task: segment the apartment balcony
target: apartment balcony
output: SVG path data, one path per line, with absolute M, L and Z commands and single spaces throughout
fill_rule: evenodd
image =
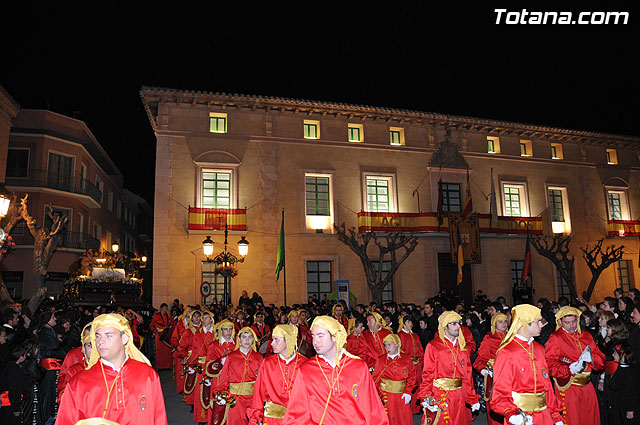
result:
M 640 236 L 640 221 L 624 220 L 607 220 L 607 226 L 608 236 L 631 237 L 636 237 Z
M 230 230 L 247 231 L 246 218 L 246 209 L 225 209 L 205 208 L 189 207 L 188 220 L 188 230 L 192 231 L 205 230 L 203 231 L 218 230 L 225 230 L 225 226 Z
M 101 208 L 102 196 L 102 192 L 91 182 L 79 176 L 64 175 L 60 175 L 39 169 L 19 170 L 13 170 L 7 169 L 6 186 L 8 190 L 15 192 L 41 192 L 66 196 L 70 196 L 76 198 L 89 208 Z
M 96 251 L 100 249 L 100 241 L 86 233 L 64 231 L 61 243 L 57 248 L 64 248 L 85 251 L 89 249 Z M 26 226 L 21 226 L 10 233 L 17 247 L 23 245 L 33 245 L 34 239 Z

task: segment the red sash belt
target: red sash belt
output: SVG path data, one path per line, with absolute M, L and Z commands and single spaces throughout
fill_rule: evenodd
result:
M 605 374 L 609 375 L 613 375 L 616 371 L 618 367 L 618 363 L 614 361 L 606 361 L 605 364 Z
M 43 368 L 47 370 L 60 370 L 62 365 L 62 361 L 58 359 L 52 358 L 47 358 L 41 360 L 39 365 Z
M 0 395 L 0 406 L 5 407 L 10 407 L 11 405 L 9 398 L 8 391 L 9 390 L 2 392 Z

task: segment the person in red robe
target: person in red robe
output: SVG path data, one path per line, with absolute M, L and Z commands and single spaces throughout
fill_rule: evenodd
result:
M 440 417 L 441 425 L 470 425 L 472 421 L 472 413 L 480 408 L 479 397 L 475 391 L 472 380 L 472 368 L 469 353 L 466 349 L 466 341 L 460 330 L 462 317 L 453 311 L 446 311 L 438 317 L 438 333 L 427 345 L 424 356 L 424 365 L 420 387 L 417 393 L 420 399 L 427 399 L 421 404 L 424 408 Z M 471 411 L 466 407 L 465 403 L 471 405 Z M 429 415 L 425 409 L 425 417 Z
M 207 363 L 205 369 L 205 374 L 208 378 L 204 380 L 205 386 L 202 390 L 203 395 L 208 393 L 210 399 L 213 390 L 218 386 L 223 365 L 226 361 L 228 355 L 233 352 L 236 346 L 235 330 L 234 323 L 226 318 L 215 325 L 215 340 L 208 346 L 207 353 Z M 207 411 L 207 422 L 211 422 L 214 409 L 209 408 Z M 208 402 L 211 407 L 215 407 L 212 402 Z
M 271 328 L 264 321 L 264 312 L 259 310 L 254 315 L 254 322 L 251 328 L 256 335 L 258 340 L 256 344 L 260 353 L 265 355 L 269 351 L 268 348 L 271 338 Z
M 141 348 L 143 342 L 143 338 L 139 335 L 138 330 L 138 326 L 144 323 L 144 320 L 141 314 L 138 313 L 131 309 L 129 309 L 125 312 L 125 316 L 127 317 L 129 325 L 133 335 L 134 341 L 135 346 L 139 349 Z
M 299 312 L 296 310 L 291 310 L 288 314 L 289 324 L 295 326 L 298 330 L 298 351 L 303 355 L 308 358 L 312 355 L 312 341 L 310 333 L 308 327 L 305 325 L 300 323 L 299 317 Z
M 411 360 L 410 356 L 400 350 L 402 346 L 399 336 L 395 334 L 388 334 L 383 341 L 387 354 L 381 356 L 377 359 L 372 376 L 382 398 L 391 425 L 413 425 L 412 408 L 411 404 L 412 392 L 417 388 L 417 380 L 415 367 Z
M 71 350 L 66 356 L 58 378 L 58 383 L 57 387 L 58 391 L 58 403 L 59 403 L 68 382 L 76 375 L 85 369 L 88 364 L 91 351 L 90 330 L 91 322 L 84 326 L 81 336 L 81 345 Z M 78 348 L 80 351 L 80 360 L 77 362 L 75 358 L 69 359 L 70 354 Z M 65 368 L 65 363 L 68 366 Z
M 555 394 L 564 407 L 564 422 L 568 424 L 593 425 L 600 425 L 600 416 L 596 392 L 591 382 L 590 376 L 592 371 L 604 369 L 605 356 L 600 350 L 589 332 L 583 332 L 580 327 L 579 322 L 581 311 L 575 307 L 564 306 L 556 314 L 556 331 L 551 334 L 545 346 L 545 355 L 549 370 L 555 384 Z
M 344 326 L 345 330 L 349 331 L 349 326 L 348 319 L 344 314 L 344 308 L 342 304 L 338 303 L 332 306 L 332 317 L 334 317 L 338 322 Z
M 277 325 L 274 329 L 271 343 L 274 355 L 265 359 L 259 369 L 251 403 L 247 412 L 249 419 L 249 424 L 266 423 L 270 425 L 281 425 L 288 405 L 294 380 L 300 368 L 307 360 L 296 352 L 298 330 L 292 325 Z
M 189 354 L 187 347 L 190 347 L 193 337 L 201 325 L 201 312 L 198 310 L 188 310 L 185 317 L 181 319 L 174 329 L 171 341 L 174 348 L 173 355 L 174 356 L 176 388 L 178 393 L 184 393 L 184 380 L 186 372 L 183 361 Z M 186 319 L 186 325 L 184 321 Z
M 334 425 L 388 425 L 389 421 L 368 369 L 367 363 L 345 350 L 347 334 L 343 326 L 330 316 L 317 316 L 311 326 L 314 348 L 317 354 L 301 366 L 294 382 L 288 407 L 282 425 L 306 425 L 313 424 Z
M 365 345 L 363 334 L 365 329 L 365 318 L 359 317 L 355 320 L 355 324 L 351 333 L 348 335 L 346 343 L 346 350 L 350 353 L 361 358 L 364 358 L 365 350 L 366 350 Z
M 416 325 L 416 320 L 408 316 L 405 316 L 399 319 L 400 329 L 398 336 L 402 344 L 402 351 L 409 356 L 416 370 L 417 384 L 412 395 L 415 399 L 417 398 L 415 393 L 421 381 L 422 372 L 423 368 L 424 352 L 419 336 L 414 333 L 413 329 Z M 416 414 L 420 412 L 419 403 L 411 402 L 412 414 Z
M 218 384 L 214 389 L 215 394 L 223 391 L 227 391 L 231 397 L 235 398 L 236 402 L 235 406 L 229 408 L 228 413 L 228 423 L 232 425 L 248 425 L 249 421 L 248 416 L 249 409 L 251 405 L 255 382 L 258 375 L 258 372 L 263 360 L 263 356 L 257 352 L 256 343 L 257 339 L 252 329 L 248 327 L 244 327 L 238 333 L 238 338 L 236 349 L 228 355 L 221 372 Z M 220 403 L 220 398 L 215 396 L 216 402 Z
M 202 313 L 202 325 L 194 335 L 191 341 L 190 348 L 191 354 L 183 360 L 186 366 L 187 374 L 184 380 L 190 384 L 185 383 L 185 392 L 187 395 L 187 403 L 192 402 L 194 407 L 193 412 L 194 421 L 201 423 L 207 422 L 207 415 L 208 403 L 204 404 L 202 398 L 202 393 L 204 385 L 202 385 L 207 360 L 208 350 L 215 338 L 213 314 L 207 310 Z M 195 384 L 192 387 L 191 383 Z
M 470 329 L 466 326 L 465 325 L 461 325 L 461 329 L 460 330 L 462 335 L 464 336 L 466 344 L 466 349 L 469 353 L 470 358 L 476 351 L 477 347 L 474 339 Z
M 493 368 L 497 351 L 504 338 L 509 325 L 507 316 L 502 313 L 496 313 L 491 318 L 491 331 L 484 338 L 479 347 L 477 358 L 473 364 L 473 368 L 484 377 L 484 399 L 486 403 L 488 422 L 489 425 L 497 425 L 503 423 L 503 418 L 490 408 L 490 399 L 493 383 Z
M 76 375 L 68 384 L 63 394 L 55 423 L 61 425 L 75 424 L 82 419 L 92 419 L 96 422 L 100 418 L 120 424 L 153 425 L 167 425 L 167 420 L 163 395 L 159 377 L 146 358 L 133 344 L 133 337 L 126 318 L 118 314 L 103 314 L 94 319 L 91 328 L 90 339 L 92 347 L 87 370 Z
M 383 340 L 388 334 L 392 333 L 390 329 L 386 327 L 384 320 L 379 313 L 371 311 L 366 317 L 368 329 L 364 333 L 365 350 L 363 359 L 365 360 L 369 367 L 373 367 L 378 357 L 386 353 L 384 347 Z
M 149 327 L 154 334 L 155 339 L 156 369 L 158 370 L 171 368 L 172 355 L 171 348 L 165 342 L 161 341 L 161 337 L 165 329 L 172 329 L 175 325 L 173 318 L 168 313 L 168 305 L 164 303 L 160 306 L 160 311 L 155 314 L 152 319 Z
M 512 308 L 512 323 L 498 350 L 493 368 L 493 386 L 490 403 L 493 410 L 504 418 L 504 425 L 562 425 L 561 406 L 554 394 L 545 357 L 545 348 L 533 340 L 540 332 L 543 325 L 540 309 L 529 304 L 522 304 Z

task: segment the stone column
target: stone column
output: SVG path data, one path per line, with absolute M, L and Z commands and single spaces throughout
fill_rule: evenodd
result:
M 172 138 L 168 136 L 157 135 L 155 184 L 154 205 L 154 226 L 153 249 L 153 306 L 158 308 L 161 303 L 169 301 L 170 251 L 166 248 L 171 246 L 171 240 L 169 232 L 171 224 L 171 209 L 170 200 L 171 186 L 170 182 L 171 174 L 171 146 Z
M 261 206 L 260 217 L 264 234 L 262 238 L 262 265 L 261 269 L 262 287 L 262 295 L 264 303 L 283 303 L 283 297 L 279 288 L 280 283 L 276 284 L 275 277 L 278 237 L 281 215 L 277 197 L 277 147 L 276 143 L 261 142 L 261 171 L 260 175 L 261 189 L 260 193 L 261 199 Z

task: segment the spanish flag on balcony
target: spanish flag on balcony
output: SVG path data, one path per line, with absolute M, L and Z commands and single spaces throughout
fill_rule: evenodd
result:
M 246 218 L 246 209 L 225 209 L 205 208 L 189 207 L 188 226 L 188 230 L 225 230 L 226 223 L 228 230 L 236 230 L 247 231 Z

